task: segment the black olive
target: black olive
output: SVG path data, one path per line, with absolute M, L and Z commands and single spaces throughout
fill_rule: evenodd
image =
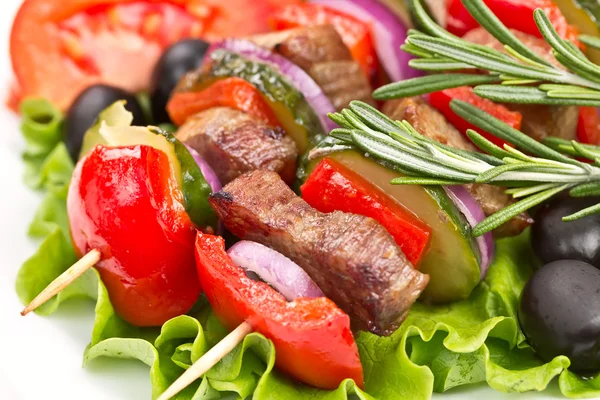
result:
M 209 47 L 209 43 L 198 39 L 188 39 L 177 42 L 166 49 L 155 66 L 152 76 L 150 94 L 152 113 L 156 124 L 171 122 L 166 110 L 167 103 L 172 92 L 181 78 L 188 72 L 197 69 L 202 65 L 202 61 Z
M 560 260 L 549 264 L 536 271 L 522 292 L 518 316 L 523 331 L 528 342 L 540 357 L 547 362 L 559 355 L 566 355 L 571 361 L 571 370 L 586 373 L 600 371 L 600 271 L 590 264 L 573 260 Z
M 143 111 L 135 96 L 119 88 L 100 84 L 89 87 L 79 94 L 68 111 L 65 122 L 65 142 L 70 155 L 74 161 L 78 160 L 83 140 L 83 136 L 96 120 L 99 113 L 118 100 L 124 100 L 127 102 L 125 108 L 133 114 L 133 125 L 145 126 L 148 125 Z
M 573 198 L 568 196 L 561 196 L 541 206 L 535 216 L 535 223 L 532 228 L 532 243 L 535 253 L 543 263 L 547 263 L 558 260 L 570 259 L 583 261 L 600 268 L 600 215 L 594 215 L 570 222 L 563 222 L 562 217 L 569 215 L 600 202 L 600 197 Z

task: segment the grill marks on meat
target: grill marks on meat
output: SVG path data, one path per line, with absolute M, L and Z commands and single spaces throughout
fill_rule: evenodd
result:
M 323 292 L 351 317 L 356 329 L 366 329 L 379 334 L 390 334 L 399 326 L 411 306 L 428 283 L 428 277 L 413 268 L 391 236 L 381 225 L 371 218 L 337 211 L 325 214 L 314 209 L 298 196 L 273 172 L 258 170 L 243 175 L 224 187 L 221 192 L 211 195 L 210 203 L 227 228 L 235 235 L 243 239 L 257 241 L 284 254 L 301 266 L 319 286 Z
M 531 137 L 539 141 L 548 136 L 554 136 L 568 140 L 575 139 L 579 110 L 577 106 L 558 106 L 538 105 L 516 104 L 505 104 L 510 110 L 521 112 L 523 116 L 521 130 Z M 530 49 L 555 66 L 564 69 L 564 66 L 558 62 L 552 53 L 551 47 L 542 39 L 518 31 L 512 30 L 510 31 Z M 477 28 L 467 33 L 463 38 L 468 41 L 490 47 L 500 51 L 505 52 L 503 45 L 483 28 Z
M 351 100 L 360 100 L 373 105 L 375 104 L 371 96 L 372 90 L 371 85 L 358 64 L 353 59 L 350 52 L 333 26 L 329 25 L 322 25 L 300 28 L 254 36 L 249 39 L 260 45 L 266 47 L 282 55 L 306 71 L 323 90 L 334 106 L 339 111 L 348 105 Z
M 407 120 L 418 132 L 431 139 L 455 148 L 471 151 L 476 151 L 475 146 L 447 121 L 443 115 L 421 98 L 415 97 L 388 101 L 383 108 L 383 113 L 395 120 Z M 487 217 L 515 202 L 510 196 L 504 193 L 504 188 L 483 184 L 464 185 L 480 206 Z M 498 237 L 513 236 L 518 234 L 534 222 L 527 213 L 523 213 L 494 230 L 494 235 Z
M 265 169 L 276 172 L 287 182 L 293 182 L 295 175 L 296 161 L 298 152 L 295 142 L 280 128 L 273 128 L 244 112 L 224 107 L 215 107 L 195 115 L 179 128 L 176 134 L 177 138 L 197 151 L 202 157 L 213 169 L 223 184 L 227 183 L 246 172 L 257 169 Z

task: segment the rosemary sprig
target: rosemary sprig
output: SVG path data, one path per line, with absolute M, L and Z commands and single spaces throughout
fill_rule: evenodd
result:
M 453 100 L 451 106 L 453 111 L 479 128 L 513 144 L 500 148 L 474 131 L 469 131 L 468 135 L 479 148 L 489 154 L 467 151 L 451 148 L 422 136 L 406 121 L 394 121 L 367 104 L 356 101 L 351 102 L 348 108 L 329 116 L 342 127 L 333 130 L 325 146 L 318 149 L 320 156 L 325 152 L 333 152 L 354 147 L 393 170 L 402 171 L 403 175 L 392 180 L 391 184 L 430 185 L 453 185 L 469 183 L 486 183 L 508 187 L 507 192 L 519 201 L 488 217 L 473 229 L 473 235 L 478 236 L 494 229 L 521 213 L 563 191 L 569 190 L 572 196 L 588 196 L 600 194 L 600 166 L 575 160 L 570 155 L 595 161 L 600 157 L 600 147 L 587 145 L 551 138 L 543 145 L 469 103 Z M 563 219 L 569 221 L 595 213 L 600 213 L 600 204 L 580 211 Z
M 465 85 L 474 86 L 476 94 L 494 101 L 509 103 L 600 106 L 600 66 L 593 63 L 571 42 L 560 37 L 543 11 L 539 9 L 534 12 L 534 19 L 543 38 L 549 44 L 556 59 L 566 70 L 552 64 L 530 49 L 502 24 L 482 0 L 463 1 L 464 5 L 481 26 L 504 45 L 506 53 L 466 41 L 448 33 L 429 16 L 422 5 L 422 0 L 411 0 L 415 17 L 424 32 L 410 30 L 403 49 L 417 57 L 409 62 L 413 68 L 434 72 L 447 72 L 441 77 L 434 75 L 389 84 L 378 89 L 373 93 L 374 98 L 381 100 L 417 95 Z M 477 69 L 486 71 L 490 74 L 467 79 L 467 74 L 446 74 L 449 70 Z M 600 39 L 582 35 L 581 41 L 591 47 L 600 48 Z

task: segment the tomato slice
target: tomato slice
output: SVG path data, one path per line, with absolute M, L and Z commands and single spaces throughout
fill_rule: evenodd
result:
M 174 94 L 167 105 L 167 109 L 171 119 L 176 125 L 182 125 L 189 117 L 202 111 L 213 107 L 222 106 L 229 107 L 243 111 L 256 117 L 273 127 L 281 126 L 275 114 L 261 94 L 253 85 L 243 79 L 235 77 L 231 77 L 222 80 L 218 80 L 207 88 L 199 92 L 179 92 Z
M 284 7 L 278 9 L 270 15 L 269 20 L 270 26 L 275 30 L 284 30 L 298 27 L 327 24 L 333 25 L 350 51 L 353 57 L 361 66 L 366 75 L 370 78 L 377 72 L 378 61 L 373 43 L 369 24 L 362 21 L 354 17 L 324 6 L 315 4 L 305 3 L 303 4 L 291 5 Z
M 11 103 L 28 96 L 45 97 L 63 111 L 69 106 L 80 91 L 93 84 L 106 83 L 134 92 L 147 88 L 154 65 L 164 48 L 170 44 L 183 38 L 202 37 L 210 40 L 233 36 L 243 36 L 268 31 L 267 18 L 276 5 L 282 4 L 280 0 L 136 0 L 27 0 L 22 5 L 13 24 L 10 42 L 11 59 L 17 82 L 10 97 Z M 295 3 L 300 0 L 284 0 L 283 4 Z
M 443 114 L 449 122 L 457 128 L 461 133 L 466 134 L 467 129 L 475 130 L 487 139 L 499 146 L 502 147 L 506 142 L 479 128 L 473 125 L 459 116 L 450 108 L 450 104 L 453 99 L 462 100 L 475 106 L 509 125 L 515 129 L 520 130 L 522 118 L 521 113 L 507 109 L 505 106 L 480 97 L 476 95 L 471 87 L 465 86 L 461 87 L 434 92 L 430 94 L 430 104 Z
M 579 45 L 581 45 L 577 39 L 578 31 L 576 27 L 569 24 L 559 8 L 552 0 L 483 0 L 490 9 L 507 27 L 541 38 L 543 38 L 533 18 L 533 12 L 538 8 L 542 9 L 547 15 L 555 29 L 561 37 L 568 39 Z M 446 5 L 448 10 L 447 27 L 448 31 L 458 36 L 462 36 L 469 31 L 479 26 L 477 22 L 469 13 L 464 6 L 461 0 L 448 0 Z

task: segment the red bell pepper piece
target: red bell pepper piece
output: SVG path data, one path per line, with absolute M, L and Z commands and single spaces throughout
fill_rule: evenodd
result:
M 495 117 L 501 120 L 515 129 L 520 130 L 522 118 L 521 112 L 511 111 L 502 105 L 480 97 L 476 95 L 471 87 L 465 86 L 466 87 L 453 88 L 431 93 L 429 98 L 430 104 L 442 113 L 450 123 L 456 127 L 461 133 L 465 134 L 468 129 L 475 130 L 487 139 L 499 146 L 503 146 L 506 142 L 476 127 L 456 114 L 450 109 L 450 104 L 453 99 L 461 100 L 471 104 L 485 111 Z
M 594 145 L 600 145 L 600 116 L 598 112 L 598 108 L 585 106 L 586 107 L 580 107 L 577 129 L 577 138 L 579 142 Z
M 231 77 L 216 81 L 208 87 L 198 92 L 177 92 L 172 96 L 167 105 L 167 110 L 172 121 L 177 125 L 182 125 L 191 116 L 205 110 L 215 107 L 222 106 L 229 107 L 243 111 L 256 117 L 273 127 L 281 126 L 275 114 L 261 94 L 252 84 L 243 79 L 235 77 Z
M 130 323 L 137 326 L 160 326 L 168 320 L 189 311 L 200 294 L 200 286 L 195 269 L 194 252 L 195 229 L 183 206 L 183 196 L 171 171 L 172 167 L 166 154 L 152 147 L 140 145 L 120 148 L 107 148 L 99 145 L 77 164 L 70 185 L 67 201 L 70 229 L 76 253 L 81 256 L 93 249 L 99 249 L 103 256 L 97 266 L 117 314 Z
M 266 283 L 250 279 L 240 267 L 236 266 L 226 252 L 223 238 L 198 232 L 196 240 L 196 257 L 197 271 L 204 291 L 216 315 L 222 323 L 232 330 L 245 320 L 258 332 L 272 340 L 276 349 L 276 365 L 296 379 L 322 389 L 335 389 L 345 379 L 350 378 L 363 388 L 363 373 L 356 344 L 351 331 L 349 317 L 327 298 L 299 298 L 289 303 L 283 296 Z
M 370 217 L 376 220 L 388 230 L 409 260 L 416 267 L 427 249 L 431 234 L 431 228 L 396 201 L 387 195 L 379 188 L 348 168 L 329 158 L 325 158 L 317 166 L 301 188 L 302 196 L 305 201 L 313 207 L 322 212 L 332 212 L 336 210 L 353 213 Z
M 569 39 L 579 46 L 581 45 L 577 38 L 579 33 L 576 27 L 568 23 L 558 6 L 550 0 L 484 0 L 485 3 L 496 16 L 509 28 L 517 30 L 537 37 L 542 38 L 533 16 L 535 9 L 540 8 L 546 13 L 552 24 L 562 38 Z M 464 6 L 461 0 L 447 0 L 448 17 L 446 29 L 450 32 L 458 36 L 462 36 L 471 30 L 480 26 L 477 22 L 469 13 Z
M 269 24 L 273 30 L 283 30 L 300 27 L 329 24 L 333 25 L 350 51 L 353 57 L 361 66 L 367 77 L 371 78 L 378 69 L 378 59 L 375 50 L 371 34 L 371 30 L 369 24 L 352 16 L 322 5 L 307 3 L 294 4 L 280 8 L 271 14 L 269 18 Z

